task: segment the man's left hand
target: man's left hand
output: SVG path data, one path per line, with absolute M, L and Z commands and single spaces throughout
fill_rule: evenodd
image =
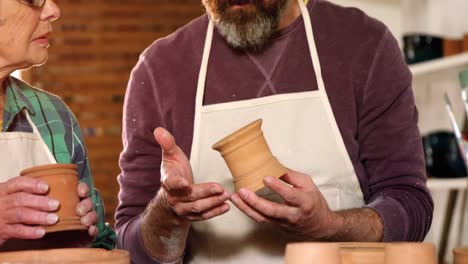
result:
M 76 208 L 76 213 L 80 218 L 81 224 L 88 228 L 88 233 L 92 238 L 96 237 L 98 233 L 98 229 L 96 225 L 98 218 L 97 214 L 94 210 L 93 202 L 90 197 L 88 197 L 89 192 L 89 188 L 87 184 L 81 182 L 78 185 L 77 191 L 80 198 L 82 199 Z
M 276 203 L 257 196 L 254 192 L 244 188 L 230 197 L 233 204 L 251 218 L 260 223 L 269 223 L 277 225 L 285 231 L 296 234 L 299 238 L 309 240 L 329 240 L 335 235 L 338 223 L 340 219 L 339 215 L 332 212 L 328 207 L 326 200 L 312 180 L 310 176 L 290 170 L 281 179 L 267 176 L 264 180 L 265 185 L 280 196 L 284 201 L 284 203 Z

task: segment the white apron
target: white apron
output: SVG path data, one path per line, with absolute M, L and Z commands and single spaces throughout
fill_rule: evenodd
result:
M 218 182 L 232 192 L 234 188 L 231 175 L 224 161 L 218 152 L 212 150 L 211 146 L 226 135 L 258 118 L 263 118 L 262 129 L 272 152 L 283 165 L 294 170 L 310 175 L 324 196 L 331 210 L 337 210 L 362 207 L 364 203 L 362 191 L 333 114 L 326 92 L 323 81 L 308 10 L 302 0 L 298 0 L 305 25 L 308 43 L 315 73 L 317 77 L 318 90 L 306 92 L 276 95 L 248 100 L 203 106 L 203 99 L 209 54 L 211 47 L 214 24 L 210 21 L 209 23 L 197 88 L 193 139 L 190 159 L 196 183 L 207 182 Z M 257 223 L 245 215 L 232 204 L 231 210 L 226 214 L 207 221 L 193 223 L 188 243 L 189 247 L 187 258 L 190 263 L 283 263 L 285 245 L 293 240 L 273 226 Z
M 23 112 L 33 130 L 33 133 L 21 132 L 0 132 L 0 182 L 5 182 L 12 178 L 19 176 L 21 170 L 40 165 L 51 164 L 56 164 L 56 161 L 53 155 L 42 138 L 37 128 L 31 120 L 26 109 Z

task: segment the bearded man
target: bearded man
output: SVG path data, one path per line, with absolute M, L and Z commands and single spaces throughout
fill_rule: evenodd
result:
M 282 263 L 286 243 L 301 241 L 422 241 L 429 229 L 432 221 L 433 203 L 427 187 L 422 145 L 417 123 L 417 112 L 411 87 L 412 77 L 402 57 L 396 41 L 384 25 L 355 8 L 344 8 L 322 0 L 238 0 L 202 0 L 207 12 L 173 34 L 157 41 L 144 51 L 130 78 L 125 101 L 123 136 L 124 149 L 120 159 L 121 173 L 118 178 L 121 188 L 119 195 L 120 202 L 116 215 L 119 247 L 129 250 L 133 263 Z M 265 177 L 266 192 L 256 193 L 244 188 L 234 193 L 232 178 L 222 158 L 210 147 L 220 138 L 258 118 L 263 118 L 263 131 L 274 154 L 289 170 L 281 178 Z

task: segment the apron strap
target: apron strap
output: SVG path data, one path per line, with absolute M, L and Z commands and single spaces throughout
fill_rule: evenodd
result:
M 310 51 L 312 62 L 316 77 L 317 81 L 318 89 L 321 95 L 324 106 L 326 112 L 331 125 L 334 136 L 339 143 L 338 145 L 340 153 L 345 157 L 345 165 L 348 171 L 354 172 L 354 167 L 351 161 L 338 126 L 335 120 L 334 114 L 330 103 L 327 94 L 325 87 L 324 82 L 322 75 L 322 71 L 317 49 L 315 40 L 313 32 L 313 28 L 309 13 L 305 4 L 301 0 L 297 0 L 304 20 L 305 29 Z M 352 181 L 358 181 L 357 178 Z
M 40 139 L 42 147 L 48 158 L 51 164 L 56 164 L 57 162 L 53 154 L 48 147 L 42 138 L 38 129 L 34 123 L 32 121 L 27 110 L 25 109 L 24 108 L 23 112 L 26 118 L 32 129 L 34 134 Z
M 194 164 L 194 161 L 198 160 L 198 149 L 199 151 L 198 142 L 199 134 L 201 123 L 201 109 L 203 104 L 203 100 L 206 80 L 208 66 L 208 62 L 210 54 L 212 43 L 214 27 L 214 24 L 210 18 L 209 21 L 204 47 L 203 55 L 198 79 L 196 96 L 195 105 L 195 112 L 194 123 L 193 138 L 192 143 L 190 160 L 193 171 L 196 171 L 197 165 L 198 164 Z

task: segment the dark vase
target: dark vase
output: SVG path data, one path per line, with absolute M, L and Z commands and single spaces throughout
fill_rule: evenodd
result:
M 405 58 L 408 64 L 412 64 L 416 63 L 430 60 L 443 57 L 443 51 L 444 53 L 443 44 L 443 39 L 438 37 L 428 35 L 418 34 L 412 34 L 403 36 L 404 45 L 403 49 Z
M 426 169 L 430 176 L 438 178 L 452 178 L 467 177 L 467 170 L 465 162 L 460 153 L 454 133 L 443 131 L 439 131 L 437 132 L 431 133 L 423 137 L 423 142 L 426 164 Z

